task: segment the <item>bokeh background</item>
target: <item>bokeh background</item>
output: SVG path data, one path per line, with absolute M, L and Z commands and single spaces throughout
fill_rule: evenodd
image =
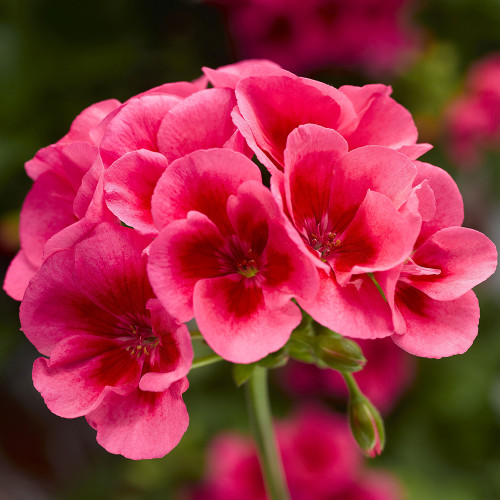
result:
M 472 93 L 469 72 L 476 62 L 500 50 L 500 0 L 370 0 L 305 2 L 265 0 L 194 2 L 175 0 L 88 0 L 80 3 L 61 0 L 0 0 L 0 273 L 1 279 L 18 248 L 17 226 L 19 210 L 31 184 L 22 167 L 38 150 L 65 135 L 74 116 L 91 103 L 112 97 L 121 100 L 165 82 L 198 78 L 201 66 L 218 67 L 248 56 L 272 58 L 292 71 L 336 85 L 382 82 L 393 86 L 393 96 L 413 113 L 423 142 L 431 142 L 435 148 L 422 159 L 446 169 L 457 181 L 465 199 L 466 225 L 484 232 L 499 245 L 500 241 L 500 126 L 500 99 L 491 98 L 486 109 L 467 108 L 459 117 L 465 125 L 456 125 L 456 102 Z M 31 365 L 38 354 L 19 331 L 18 304 L 0 293 L 0 500 L 75 499 L 171 499 L 186 485 L 195 484 L 203 474 L 207 444 L 220 431 L 229 429 L 248 432 L 243 390 L 235 388 L 226 363 L 200 369 L 190 375 L 191 389 L 184 395 L 192 423 L 179 446 L 164 459 L 135 462 L 107 453 L 95 443 L 95 433 L 83 419 L 67 420 L 51 415 L 31 383 Z M 500 308 L 500 279 L 494 277 L 476 289 L 481 305 L 481 321 L 478 339 L 466 354 L 443 360 L 418 359 L 411 384 L 386 417 L 388 441 L 385 453 L 365 466 L 390 471 L 399 479 L 409 500 L 471 500 L 500 498 L 500 337 L 498 315 Z M 274 373 L 271 386 L 274 412 L 282 418 L 307 399 L 322 399 L 324 406 L 342 410 L 342 403 L 327 395 L 295 394 L 282 386 L 283 375 Z M 471 140 L 474 159 L 457 152 L 457 133 L 460 140 Z M 315 5 L 316 21 L 309 20 L 302 10 L 305 4 Z M 500 70 L 492 78 L 500 90 Z

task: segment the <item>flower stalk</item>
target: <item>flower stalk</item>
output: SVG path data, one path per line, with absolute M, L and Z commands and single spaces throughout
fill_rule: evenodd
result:
M 272 416 L 270 406 L 267 382 L 267 369 L 257 365 L 245 385 L 248 412 L 252 431 L 257 448 L 260 463 L 266 489 L 268 496 L 271 500 L 291 500 L 286 481 L 281 457 L 279 453 L 275 436 L 272 424 Z

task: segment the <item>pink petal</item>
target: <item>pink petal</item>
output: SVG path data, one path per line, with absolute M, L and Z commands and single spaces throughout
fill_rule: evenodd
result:
M 366 146 L 350 152 L 342 158 L 342 166 L 339 173 L 342 177 L 342 185 L 337 188 L 348 192 L 342 196 L 345 200 L 349 200 L 347 206 L 354 206 L 362 201 L 368 189 L 383 194 L 391 200 L 397 209 L 408 199 L 411 192 L 413 182 L 418 171 L 411 161 L 403 155 L 385 147 L 375 146 Z M 335 194 L 339 196 L 340 192 Z
M 57 142 L 66 143 L 78 141 L 84 141 L 92 144 L 93 142 L 89 134 L 90 130 L 95 127 L 111 112 L 118 108 L 122 104 L 115 99 L 109 99 L 94 104 L 83 110 L 75 119 L 71 125 L 69 132 Z
M 154 296 L 146 274 L 146 257 L 141 254 L 151 241 L 151 237 L 140 235 L 132 229 L 113 224 L 102 223 L 96 226 L 92 233 L 74 247 L 75 263 L 73 274 L 75 283 L 78 283 L 80 294 L 85 296 L 117 317 L 141 317 L 145 312 L 145 305 L 148 299 Z
M 185 324 L 178 323 L 176 319 L 169 315 L 157 299 L 151 299 L 148 303 L 148 308 L 151 313 L 152 332 L 160 338 L 159 344 L 151 355 L 154 359 L 148 358 L 147 372 L 142 376 L 139 384 L 140 390 L 159 392 L 163 391 L 175 382 L 188 374 L 193 360 L 193 351 L 190 334 Z
M 328 261 L 334 268 L 337 278 L 341 284 L 345 284 L 350 275 L 383 270 L 393 267 L 401 262 L 410 255 L 413 247 L 412 232 L 404 217 L 398 213 L 389 199 L 383 195 L 369 190 L 365 199 L 359 208 L 353 220 L 339 238 L 340 246 L 335 249 Z
M 237 102 L 240 113 L 249 126 L 257 146 L 282 168 L 283 164 L 283 155 L 288 135 L 293 129 L 302 124 L 313 123 L 330 128 L 336 128 L 339 122 L 340 106 L 334 99 L 315 88 L 299 80 L 287 77 L 272 76 L 267 78 L 257 77 L 248 78 L 239 82 L 236 91 Z M 240 131 L 248 141 L 247 131 L 240 128 Z
M 197 92 L 206 88 L 207 80 L 201 77 L 191 82 L 183 81 L 179 82 L 167 83 L 153 88 L 138 95 L 137 97 L 146 95 L 163 94 L 173 95 L 178 97 L 185 98 Z
M 128 394 L 138 386 L 143 361 L 131 355 L 119 340 L 88 335 L 69 337 L 63 340 L 52 350 L 50 360 L 43 358 L 38 358 L 35 362 L 33 369 L 33 380 L 35 387 L 41 394 L 50 410 L 57 415 L 67 418 L 73 418 L 87 414 L 96 408 L 102 400 L 108 387 L 122 395 Z
M 375 273 L 374 276 L 384 293 L 384 295 L 392 313 L 392 319 L 395 333 L 401 334 L 406 332 L 406 324 L 402 315 L 396 303 L 396 287 L 398 283 L 403 265 L 403 263 L 389 270 Z
M 232 150 L 243 154 L 247 157 L 252 159 L 254 155 L 253 151 L 249 147 L 241 133 L 236 129 L 229 139 L 223 144 L 223 148 L 227 148 Z
M 73 204 L 75 193 L 67 181 L 52 172 L 46 172 L 38 178 L 33 185 L 24 202 L 20 218 L 20 230 L 21 245 L 29 260 L 35 265 L 40 265 L 42 261 L 43 251 L 45 243 L 56 233 L 77 221 L 73 211 Z
M 146 149 L 150 151 L 158 151 L 157 142 L 157 133 L 161 122 L 168 111 L 179 102 L 180 98 L 166 94 L 154 94 L 131 99 L 124 104 L 107 124 L 107 128 L 100 145 L 102 158 L 108 166 L 125 153 L 141 149 Z
M 381 95 L 389 96 L 392 92 L 392 87 L 380 84 L 370 84 L 359 87 L 359 86 L 344 85 L 338 89 L 349 98 L 357 114 L 361 114 L 366 111 L 366 110 L 376 96 Z
M 217 88 L 223 87 L 235 90 L 237 84 L 241 79 L 252 76 L 265 76 L 289 74 L 279 66 L 271 61 L 267 60 L 249 59 L 233 64 L 220 67 L 216 69 L 212 69 L 207 67 L 202 67 L 202 70 L 212 85 Z
M 443 229 L 435 233 L 421 246 L 413 253 L 412 258 L 418 265 L 428 268 L 440 270 L 440 275 L 407 276 L 412 286 L 422 291 L 432 298 L 438 300 L 452 300 L 456 299 L 493 274 L 497 265 L 497 252 L 494 244 L 483 234 L 472 229 L 460 227 L 453 227 Z
M 268 170 L 272 174 L 282 171 L 282 166 L 277 166 L 276 162 L 269 157 L 257 144 L 256 140 L 253 135 L 251 127 L 249 125 L 242 116 L 237 107 L 236 107 L 231 111 L 232 120 L 246 143 L 253 153 L 247 156 L 251 157 L 254 152 L 257 158 Z
M 48 171 L 52 172 L 68 182 L 72 191 L 77 192 L 80 186 L 83 177 L 92 166 L 98 155 L 98 149 L 93 145 L 83 142 L 76 142 L 68 144 L 58 143 L 39 150 L 33 159 L 27 162 L 25 166 L 28 175 L 35 181 L 39 176 Z
M 437 301 L 408 285 L 397 294 L 397 304 L 404 318 L 407 328 L 406 334 L 392 336 L 393 340 L 398 346 L 414 355 L 432 358 L 439 358 L 464 353 L 472 344 L 478 332 L 479 312 L 478 300 L 472 290 L 457 299 L 450 301 Z
M 97 156 L 92 165 L 83 178 L 75 197 L 73 205 L 73 210 L 76 216 L 81 219 L 85 216 L 95 194 L 101 175 L 104 171 L 104 167 L 100 156 Z
M 236 194 L 238 187 L 244 182 L 251 179 L 261 183 L 261 175 L 257 166 L 243 155 L 226 149 L 215 149 L 207 151 L 197 151 L 172 163 L 159 180 L 153 196 L 152 205 L 153 218 L 156 226 L 161 229 L 173 221 L 186 218 L 188 211 L 197 211 L 206 215 L 222 230 L 228 226 L 226 207 L 228 195 Z
M 305 227 L 308 220 L 315 220 L 318 224 L 329 211 L 332 200 L 331 195 L 332 176 L 334 176 L 336 168 L 348 148 L 345 139 L 333 130 L 310 124 L 300 126 L 289 135 L 285 152 L 285 189 L 288 210 L 292 215 L 296 227 L 300 228 Z
M 371 279 L 364 275 L 357 276 L 343 287 L 338 284 L 333 274 L 328 275 L 324 271 L 320 271 L 320 286 L 318 294 L 311 300 L 298 299 L 300 306 L 321 324 L 345 336 L 369 339 L 385 337 L 392 334 L 391 311 L 387 304 Z
M 194 291 L 194 312 L 199 328 L 210 347 L 223 358 L 236 363 L 248 363 L 256 361 L 277 350 L 285 344 L 294 328 L 301 322 L 300 309 L 290 301 L 280 309 L 270 309 L 266 307 L 263 291 L 249 279 L 237 274 L 231 274 L 220 278 L 204 279 L 197 282 Z
M 231 112 L 236 103 L 233 93 L 227 89 L 208 89 L 196 93 L 187 98 L 170 110 L 163 120 L 158 132 L 158 150 L 165 155 L 169 163 L 199 149 L 222 148 L 236 130 L 231 118 Z
M 8 295 L 15 300 L 21 301 L 29 282 L 38 270 L 38 266 L 34 265 L 26 256 L 26 254 L 21 249 L 11 262 L 7 271 L 3 285 L 3 288 Z
M 399 152 L 403 154 L 412 160 L 415 160 L 433 148 L 432 144 L 424 143 L 419 144 L 409 145 L 402 146 L 396 149 Z
M 464 215 L 464 209 L 461 195 L 457 186 L 449 174 L 440 168 L 424 162 L 417 161 L 413 163 L 417 166 L 418 172 L 414 182 L 415 185 L 426 179 L 433 190 L 436 202 L 436 211 L 432 220 L 423 223 L 420 235 L 417 244 L 418 246 L 438 230 L 452 226 L 462 226 Z
M 83 239 L 94 230 L 96 223 L 88 219 L 84 218 L 63 229 L 50 238 L 45 245 L 43 255 L 43 259 L 45 260 L 57 251 L 68 249 L 72 247 L 77 243 Z
M 193 316 L 193 293 L 195 285 L 200 279 L 222 276 L 220 252 L 224 245 L 224 241 L 217 227 L 203 214 L 196 212 L 190 212 L 186 219 L 175 221 L 162 230 L 152 245 L 149 258 L 148 271 L 150 282 L 158 298 L 169 313 L 183 322 L 190 320 Z
M 351 150 L 366 145 L 381 145 L 393 148 L 398 148 L 402 146 L 415 144 L 418 136 L 417 128 L 409 111 L 386 95 L 380 94 L 374 97 L 362 115 L 356 130 L 346 137 L 349 143 Z
M 188 427 L 189 419 L 185 405 L 182 399 L 182 394 L 188 387 L 187 379 L 182 379 L 163 392 L 153 392 L 137 390 L 126 396 L 109 393 L 98 408 L 86 416 L 90 425 L 97 430 L 97 440 L 108 452 L 122 455 L 128 458 L 137 460 L 163 457 L 177 445 Z
M 436 200 L 434 192 L 430 186 L 429 181 L 425 180 L 413 188 L 413 191 L 417 198 L 419 206 L 418 209 L 421 215 L 423 221 L 429 221 L 433 219 L 435 215 L 436 211 Z
M 119 219 L 129 226 L 144 234 L 153 234 L 157 233 L 151 213 L 151 200 L 156 184 L 168 165 L 166 158 L 161 154 L 144 150 L 140 150 L 125 154 L 117 160 L 105 171 L 104 178 L 105 199 L 108 207 Z

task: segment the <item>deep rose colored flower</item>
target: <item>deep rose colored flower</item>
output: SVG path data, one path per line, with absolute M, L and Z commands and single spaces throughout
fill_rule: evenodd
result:
M 478 332 L 479 310 L 477 299 L 471 289 L 489 277 L 495 270 L 497 263 L 497 252 L 494 244 L 483 234 L 472 229 L 460 227 L 463 220 L 463 203 L 457 187 L 449 175 L 442 169 L 417 161 L 418 173 L 415 183 L 426 179 L 435 194 L 436 209 L 434 215 L 428 221 L 424 220 L 412 251 L 404 262 L 389 271 L 374 274 L 383 289 L 392 313 L 395 334 L 392 338 L 397 345 L 414 355 L 437 358 L 463 353 L 470 347 Z
M 28 338 L 43 355 L 51 357 L 36 359 L 33 369 L 33 382 L 51 411 L 60 416 L 70 418 L 85 416 L 92 427 L 97 429 L 97 441 L 110 452 L 136 459 L 161 457 L 170 451 L 178 442 L 187 428 L 189 418 L 181 396 L 188 386 L 186 375 L 191 365 L 193 354 L 188 330 L 169 315 L 155 298 L 148 281 L 146 271 L 146 258 L 142 252 L 151 240 L 136 234 L 134 230 L 104 223 L 99 225 L 83 240 L 70 249 L 58 251 L 46 260 L 27 288 L 20 310 L 22 329 Z
M 373 282 L 365 273 L 391 268 L 404 261 L 410 251 L 415 231 L 399 210 L 410 196 L 417 169 L 407 157 L 389 148 L 377 146 L 368 146 L 348 152 L 348 145 L 344 138 L 335 131 L 315 125 L 304 125 L 292 132 L 288 139 L 284 157 L 285 173 L 276 172 L 271 182 L 277 200 L 282 198 L 284 207 L 307 249 L 312 260 L 320 271 L 320 289 L 317 295 L 308 299 L 298 298 L 299 304 L 318 322 L 343 335 L 361 338 L 375 338 L 390 335 L 392 331 L 389 308 Z
M 301 319 L 299 308 L 289 300 L 293 297 L 309 297 L 316 293 L 318 282 L 317 271 L 287 226 L 287 222 L 268 189 L 263 186 L 258 167 L 241 154 L 225 149 L 196 152 L 173 162 L 162 176 L 156 188 L 152 204 L 154 222 L 161 231 L 151 248 L 149 267 L 149 277 L 157 296 L 170 313 L 185 322 L 195 317 L 201 332 L 213 350 L 229 361 L 241 363 L 253 362 L 282 347 Z
M 394 500 L 402 498 L 401 488 L 394 478 L 383 472 L 369 473 L 362 470 L 362 458 L 352 437 L 344 418 L 314 407 L 302 411 L 291 420 L 276 423 L 277 437 L 283 460 L 285 472 L 293 500 Z M 267 500 L 267 498 L 254 445 L 250 440 L 237 434 L 226 433 L 219 436 L 213 441 L 208 450 L 206 478 L 201 486 L 181 497 L 187 500 Z
M 228 22 L 228 28 L 237 52 L 242 56 L 272 59 L 286 68 L 300 73 L 332 66 L 359 67 L 369 71 L 390 71 L 397 67 L 415 46 L 417 36 L 416 29 L 409 24 L 409 0 L 355 0 L 347 3 L 340 0 L 312 0 L 305 2 L 297 0 L 205 0 L 221 8 Z
M 410 158 L 417 158 L 432 147 L 427 144 L 417 144 L 417 129 L 409 112 L 390 97 L 391 88 L 383 85 L 367 85 L 363 87 L 344 86 L 338 89 L 314 80 L 303 78 L 269 65 L 262 66 L 260 70 L 264 74 L 260 76 L 255 64 L 244 68 L 258 76 L 248 76 L 238 68 L 228 77 L 229 67 L 205 72 L 213 85 L 231 88 L 235 86 L 235 78 L 240 77 L 236 85 L 235 93 L 238 106 L 233 112 L 233 119 L 239 130 L 259 159 L 270 171 L 283 170 L 283 156 L 288 136 L 298 125 L 315 124 L 336 130 L 346 139 L 350 150 L 366 145 L 383 145 L 402 152 Z
M 482 150 L 491 149 L 498 149 L 498 141 L 500 137 L 500 54 L 496 53 L 476 63 L 471 69 L 467 77 L 463 94 L 453 101 L 449 108 L 446 124 L 449 131 L 451 154 L 458 165 L 465 167 L 477 166 L 481 159 Z
M 415 369 L 415 359 L 396 346 L 391 338 L 372 340 L 357 340 L 367 360 L 366 366 L 360 371 L 355 373 L 354 376 L 362 392 L 367 396 L 377 409 L 383 413 L 388 413 L 394 406 L 413 380 Z M 282 383 L 290 393 L 302 396 L 316 396 L 340 398 L 347 400 L 348 392 L 343 378 L 337 371 L 329 369 L 321 369 L 313 365 L 296 362 L 291 362 L 279 372 L 279 376 Z

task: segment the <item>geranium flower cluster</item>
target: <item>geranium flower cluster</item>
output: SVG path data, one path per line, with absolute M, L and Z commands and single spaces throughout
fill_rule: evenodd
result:
M 362 457 L 350 433 L 344 418 L 319 406 L 306 406 L 286 421 L 277 421 L 276 426 L 277 439 L 283 459 L 284 467 L 292 498 L 298 500 L 398 500 L 404 498 L 401 486 L 393 476 L 382 470 L 370 471 L 363 467 Z M 239 434 L 226 432 L 217 436 L 210 444 L 207 454 L 205 477 L 203 482 L 196 488 L 186 488 L 179 496 L 179 500 L 268 500 L 255 448 L 251 440 Z
M 404 350 L 420 356 L 439 357 L 465 352 L 477 335 L 479 308 L 471 288 L 488 277 L 496 267 L 496 249 L 482 233 L 462 227 L 463 205 L 457 186 L 442 169 L 416 160 L 431 146 L 417 143 L 417 130 L 409 112 L 390 97 L 391 88 L 379 85 L 333 87 L 294 75 L 267 61 L 248 61 L 217 69 L 204 68 L 204 76 L 193 82 L 167 83 L 121 103 L 110 99 L 83 110 L 62 140 L 39 151 L 25 166 L 34 184 L 23 205 L 20 222 L 21 249 L 9 268 L 4 287 L 11 296 L 21 301 L 21 329 L 44 357 L 34 363 L 33 380 L 52 412 L 65 417 L 84 416 L 97 431 L 97 439 L 107 450 L 133 458 L 161 457 L 177 444 L 189 422 L 182 398 L 193 354 L 186 322 L 194 318 L 206 342 L 221 357 L 235 363 L 252 363 L 283 347 L 302 318 L 301 308 L 324 326 L 346 336 L 363 339 L 390 337 Z M 261 180 L 267 168 L 270 188 Z M 263 169 L 250 160 L 255 155 Z

